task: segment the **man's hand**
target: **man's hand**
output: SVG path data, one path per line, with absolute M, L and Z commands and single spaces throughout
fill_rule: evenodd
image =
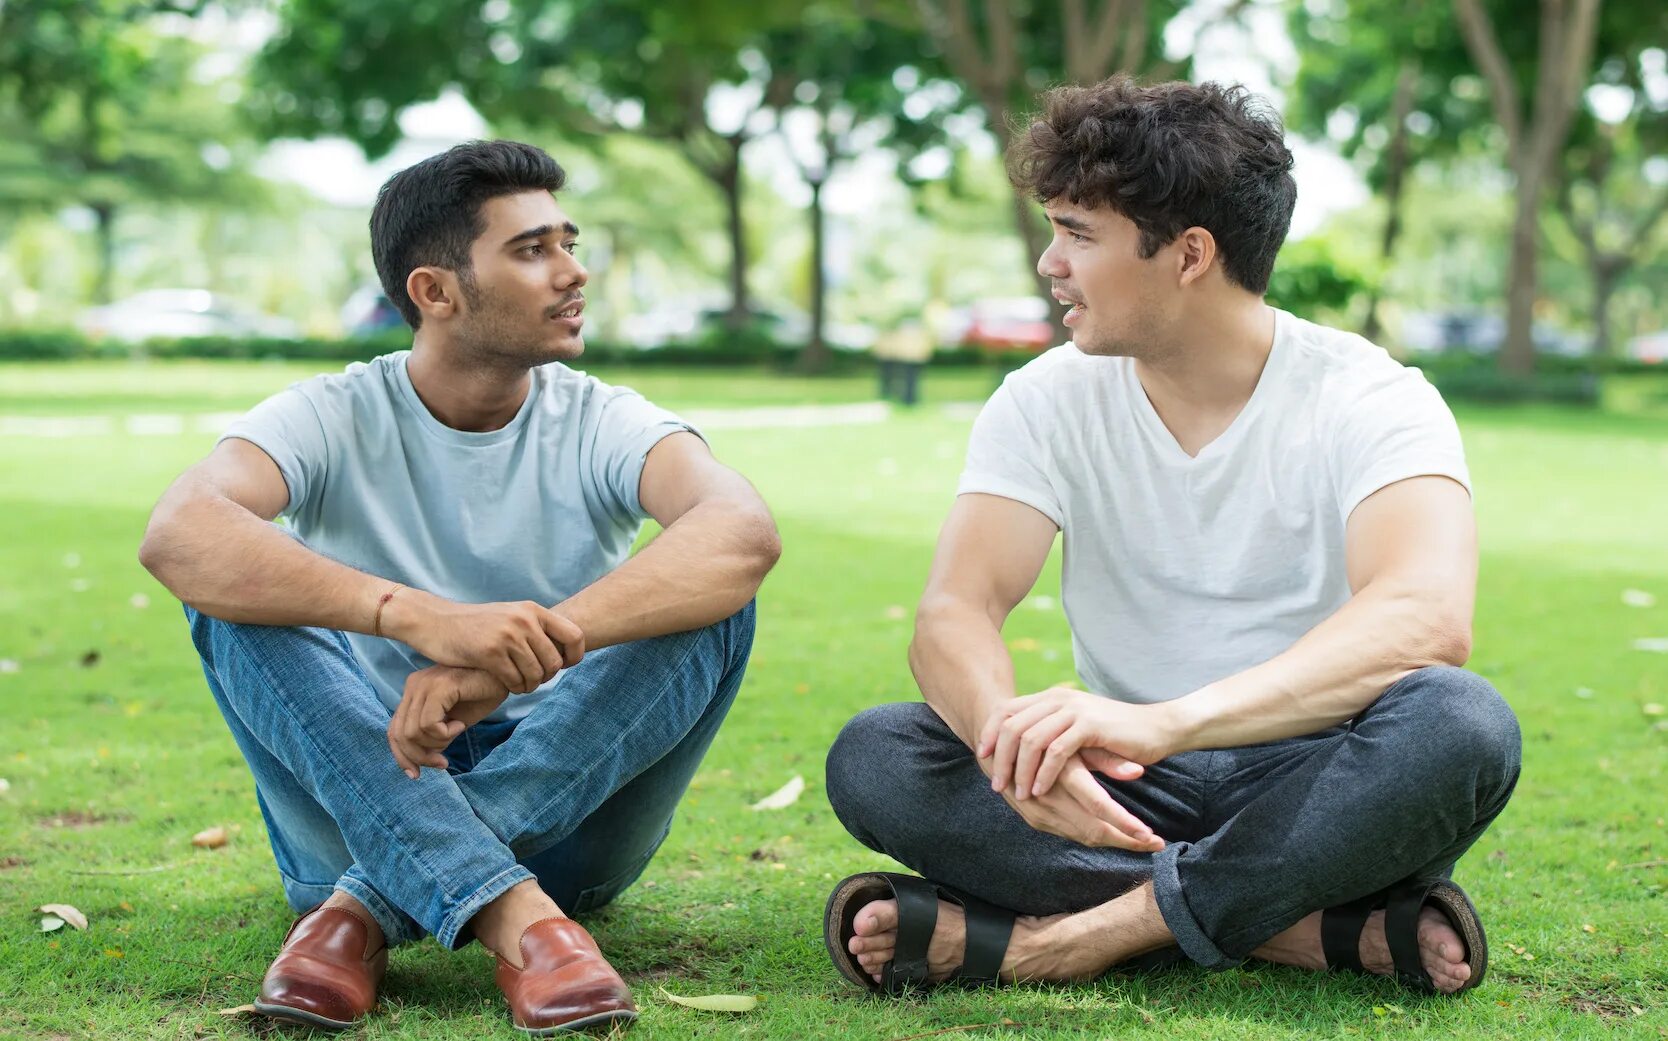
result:
M 1034 828 L 1091 847 L 1115 847 L 1135 851 L 1156 852 L 1164 847 L 1164 840 L 1108 795 L 1081 758 L 1073 756 L 1060 772 L 1059 784 L 1046 794 L 1020 801 L 1008 790 L 1001 790 L 1002 797 Z M 979 764 L 989 773 L 991 761 L 983 758 Z M 1137 766 L 1136 771 L 1124 780 L 1140 774 Z
M 448 764 L 443 751 L 465 728 L 483 719 L 501 704 L 510 692 L 490 674 L 478 670 L 443 666 L 434 666 L 411 673 L 406 682 L 402 699 L 389 724 L 388 739 L 395 760 L 410 778 L 417 779 L 423 766 L 444 770 Z
M 527 693 L 553 678 L 560 669 L 577 664 L 585 652 L 583 633 L 573 621 L 551 609 L 530 601 L 477 604 L 456 603 L 418 590 L 402 589 L 386 603 L 383 631 L 441 665 L 480 670 L 488 673 L 512 693 Z
M 1071 765 L 1088 759 L 1096 769 L 1115 779 L 1129 780 L 1141 775 L 1143 768 L 1177 751 L 1170 714 L 1160 706 L 1132 704 L 1065 687 L 1055 687 L 1033 695 L 1013 699 L 991 713 L 982 731 L 976 754 L 990 758 L 992 786 L 1000 791 L 1012 786 L 1018 801 L 1045 796 L 1058 781 L 1074 771 Z

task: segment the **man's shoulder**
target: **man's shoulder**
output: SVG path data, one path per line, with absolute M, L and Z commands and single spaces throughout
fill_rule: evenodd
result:
M 1282 312 L 1281 319 L 1291 358 L 1291 373 L 1305 378 L 1292 381 L 1317 388 L 1321 403 L 1341 406 L 1387 387 L 1427 385 L 1420 369 L 1405 365 L 1381 346 L 1356 333 L 1331 327 Z
M 295 382 L 288 389 L 299 393 L 318 409 L 359 411 L 391 402 L 395 387 L 395 367 L 402 366 L 409 351 L 399 351 L 362 361 L 351 362 L 342 371 L 323 373 Z
M 1003 385 L 1011 393 L 1042 396 L 1056 402 L 1083 394 L 1091 389 L 1117 384 L 1113 378 L 1122 359 L 1106 357 L 1090 357 L 1068 342 L 1046 351 L 1006 376 Z

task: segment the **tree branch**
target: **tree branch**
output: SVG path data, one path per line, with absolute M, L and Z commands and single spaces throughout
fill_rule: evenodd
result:
M 1490 86 L 1491 99 L 1498 119 L 1507 136 L 1509 149 L 1513 157 L 1513 167 L 1517 166 L 1520 154 L 1526 156 L 1523 129 L 1522 105 L 1517 86 L 1502 50 L 1492 23 L 1478 0 L 1454 0 L 1454 8 L 1461 32 L 1469 52 Z

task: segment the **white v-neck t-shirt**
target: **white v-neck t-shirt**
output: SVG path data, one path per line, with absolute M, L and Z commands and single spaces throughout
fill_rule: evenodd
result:
M 1450 410 L 1423 376 L 1362 338 L 1276 311 L 1273 346 L 1253 395 L 1229 427 L 1194 456 L 1187 455 L 1153 409 L 1129 358 L 1086 356 L 1069 343 L 1053 349 L 1008 376 L 982 410 L 974 426 L 958 494 L 988 493 L 1027 504 L 1050 518 L 1064 533 L 1062 604 L 1071 628 L 1078 674 L 1092 691 L 1132 703 L 1167 701 L 1272 658 L 1344 604 L 1351 594 L 1346 575 L 1345 532 L 1349 515 L 1363 499 L 1389 484 L 1420 475 L 1443 475 L 1471 488 L 1460 437 Z

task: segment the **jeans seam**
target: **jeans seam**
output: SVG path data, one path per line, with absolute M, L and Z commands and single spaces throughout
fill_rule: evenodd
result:
M 436 938 L 444 947 L 453 948 L 458 933 L 481 909 L 520 882 L 536 878 L 524 865 L 517 863 L 495 875 L 457 903 L 442 919 Z M 501 880 L 516 879 L 511 885 L 500 885 Z
M 325 764 L 357 798 L 363 807 L 374 806 L 374 800 L 367 799 L 363 791 L 349 772 L 337 769 L 328 756 L 324 755 L 308 729 L 302 725 L 281 698 L 272 698 L 272 704 L 285 714 L 316 756 L 315 762 Z M 403 842 L 381 815 L 373 811 L 369 817 L 398 848 L 407 849 L 413 861 L 420 865 L 436 889 L 450 902 L 454 897 L 419 847 Z M 269 690 L 275 690 L 279 685 L 268 671 L 264 657 L 254 653 L 245 643 L 238 624 L 224 623 L 227 637 L 250 662 L 254 670 Z
M 678 676 L 698 650 L 699 639 L 691 639 L 686 652 L 674 667 L 668 669 L 666 682 L 647 700 L 649 702 L 627 726 L 620 729 L 611 745 L 599 750 L 599 756 L 617 750 L 651 712 L 654 703 L 672 686 L 674 678 Z M 565 786 L 527 815 L 531 819 L 536 819 L 569 794 L 586 774 L 577 774 Z M 517 850 L 512 845 L 512 851 L 520 858 L 535 856 L 565 838 L 579 822 L 573 822 L 566 832 L 543 835 L 544 844 L 537 849 Z

